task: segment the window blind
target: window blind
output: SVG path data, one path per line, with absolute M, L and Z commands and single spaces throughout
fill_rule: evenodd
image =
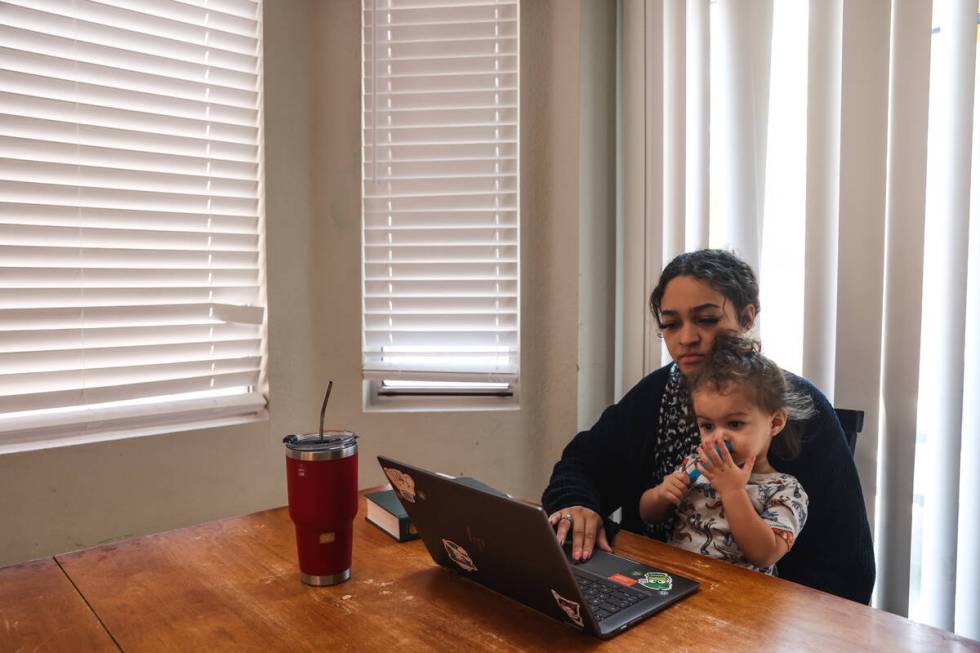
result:
M 18 432 L 30 437 L 249 414 L 262 410 L 264 315 L 260 166 L 261 100 L 261 4 L 248 0 L 18 0 L 0 3 L 0 367 L 0 442 Z
M 519 151 L 518 134 L 519 6 L 517 0 L 363 0 L 363 370 L 366 379 L 448 382 L 514 382 L 519 372 Z

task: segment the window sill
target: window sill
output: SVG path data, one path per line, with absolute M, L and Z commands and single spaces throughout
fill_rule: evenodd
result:
M 268 421 L 269 415 L 265 408 L 257 412 L 249 415 L 230 416 L 140 427 L 125 427 L 74 434 L 31 439 L 26 437 L 0 440 L 0 456 L 10 454 L 73 446 L 181 432 L 216 428 Z
M 461 395 L 401 395 L 389 396 L 377 394 L 375 385 L 370 381 L 363 381 L 363 403 L 365 412 L 374 413 L 402 412 L 407 413 L 432 412 L 458 412 L 515 411 L 520 409 L 519 391 L 510 396 L 459 394 Z

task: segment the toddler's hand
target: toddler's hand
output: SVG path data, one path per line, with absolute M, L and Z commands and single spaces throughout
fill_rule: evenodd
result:
M 728 449 L 724 447 L 716 447 L 711 444 L 706 449 L 704 445 L 699 447 L 698 452 L 699 457 L 698 468 L 719 494 L 724 495 L 734 491 L 743 490 L 746 486 L 756 459 L 755 455 L 746 460 L 741 467 L 735 463 Z
M 689 490 L 690 481 L 688 475 L 682 471 L 676 471 L 664 478 L 663 482 L 653 488 L 646 491 L 645 494 L 650 494 L 652 500 L 658 503 L 669 503 L 674 505 L 678 505 Z

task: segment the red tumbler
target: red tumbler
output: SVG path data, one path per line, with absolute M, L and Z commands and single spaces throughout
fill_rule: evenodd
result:
M 301 581 L 309 585 L 320 586 L 340 584 L 350 578 L 354 519 L 358 510 L 357 455 L 357 437 L 352 431 L 327 431 L 322 434 L 287 435 L 283 441 L 286 447 L 286 460 L 289 513 L 295 527 Z

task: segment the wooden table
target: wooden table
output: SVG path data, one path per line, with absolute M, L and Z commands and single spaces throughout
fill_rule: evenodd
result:
M 37 650 L 66 651 L 117 651 L 116 647 L 96 616 L 59 566 L 53 559 L 43 559 L 0 569 L 0 652 Z
M 138 538 L 0 570 L 0 651 L 40 650 L 205 651 L 445 651 L 632 650 L 749 651 L 980 651 L 980 643 L 819 592 L 692 554 L 625 532 L 616 540 L 619 553 L 701 581 L 698 593 L 607 642 L 603 643 L 433 565 L 420 540 L 400 545 L 363 520 L 363 500 L 356 526 L 352 580 L 337 587 L 311 589 L 298 580 L 292 525 L 284 508 Z

